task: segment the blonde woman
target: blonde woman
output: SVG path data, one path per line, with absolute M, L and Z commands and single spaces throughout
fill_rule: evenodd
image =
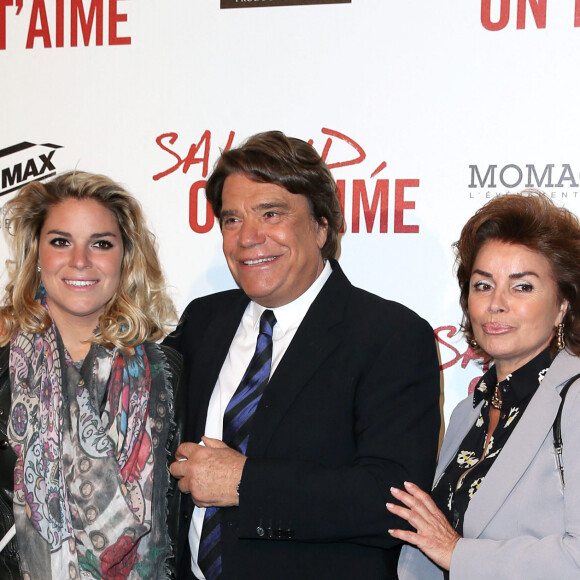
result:
M 36 182 L 26 185 L 5 207 L 12 255 L 7 264 L 9 280 L 0 314 L 0 415 L 1 479 L 0 510 L 2 514 L 0 536 L 6 536 L 14 513 L 16 538 L 11 540 L 0 555 L 1 578 L 59 579 L 68 578 L 164 578 L 170 573 L 171 543 L 167 522 L 167 497 L 173 497 L 167 467 L 168 451 L 181 438 L 175 432 L 173 393 L 182 366 L 178 353 L 153 342 L 164 337 L 175 318 L 174 307 L 167 295 L 152 233 L 147 229 L 139 203 L 109 177 L 72 171 L 45 183 Z

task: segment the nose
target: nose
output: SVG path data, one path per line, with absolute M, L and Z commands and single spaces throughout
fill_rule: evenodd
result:
M 505 312 L 509 309 L 507 297 L 506 293 L 503 289 L 495 288 L 490 295 L 490 301 L 488 309 L 492 313 L 496 313 Z
M 258 221 L 253 219 L 245 219 L 242 223 L 239 232 L 239 236 L 238 240 L 240 245 L 243 247 L 251 247 L 263 243 L 266 237 Z
M 90 256 L 87 248 L 76 246 L 72 248 L 69 265 L 74 268 L 80 270 L 88 268 L 91 266 Z

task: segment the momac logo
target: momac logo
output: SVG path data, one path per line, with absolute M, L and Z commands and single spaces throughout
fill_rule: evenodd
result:
M 56 152 L 61 146 L 47 143 L 40 145 L 28 142 L 23 142 L 0 150 L 0 159 L 1 181 L 0 196 L 7 194 L 18 189 L 27 183 L 38 180 L 47 178 L 56 175 L 56 169 L 53 158 Z
M 578 191 L 580 180 L 580 173 L 574 170 L 573 165 L 566 163 L 559 164 L 551 163 L 543 165 L 533 164 L 520 164 L 511 163 L 503 165 L 469 165 L 469 172 L 470 178 L 468 186 L 471 198 L 485 197 L 489 198 L 503 193 L 514 192 L 524 189 L 531 188 L 543 190 L 552 197 L 578 197 Z

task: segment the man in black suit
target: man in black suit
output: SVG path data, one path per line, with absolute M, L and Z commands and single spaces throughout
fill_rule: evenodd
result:
M 184 354 L 189 390 L 187 442 L 179 447 L 170 473 L 179 480 L 179 489 L 193 498 L 182 502 L 177 558 L 180 578 L 271 579 L 395 579 L 399 545 L 386 531 L 403 524 L 385 509 L 391 486 L 400 488 L 407 479 L 423 487 L 430 486 L 434 472 L 440 424 L 439 399 L 439 371 L 433 331 L 425 321 L 404 306 L 383 299 L 352 286 L 334 259 L 343 222 L 335 183 L 325 163 L 309 144 L 276 131 L 250 137 L 241 147 L 223 153 L 207 183 L 206 194 L 221 227 L 225 259 L 240 289 L 218 293 L 190 302 L 177 329 L 165 342 Z M 260 317 L 267 308 L 275 314 L 268 382 L 254 413 L 249 415 L 247 449 L 223 443 L 224 413 L 254 354 Z M 210 569 L 205 545 L 210 518 L 219 515 Z M 374 268 L 389 267 L 373 257 Z

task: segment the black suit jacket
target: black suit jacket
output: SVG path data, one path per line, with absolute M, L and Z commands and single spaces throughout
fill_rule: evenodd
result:
M 386 531 L 404 524 L 386 510 L 385 503 L 393 500 L 388 489 L 409 480 L 429 489 L 434 472 L 440 424 L 439 399 L 439 369 L 433 332 L 426 322 L 404 306 L 383 299 L 352 286 L 334 260 L 332 274 L 310 308 L 269 383 L 254 416 L 240 488 L 240 506 L 222 509 L 223 570 L 225 579 L 311 579 L 395 578 L 399 545 Z M 232 290 L 192 301 L 185 311 L 177 330 L 165 342 L 183 353 L 189 389 L 187 440 L 198 442 L 204 432 L 208 403 L 223 363 L 249 299 L 241 290 Z M 188 500 L 179 516 L 181 529 L 177 556 L 179 570 L 186 570 L 190 556 L 186 538 L 194 502 Z

